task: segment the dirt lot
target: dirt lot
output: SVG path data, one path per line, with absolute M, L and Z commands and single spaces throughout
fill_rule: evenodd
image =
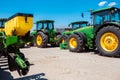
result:
M 31 64 L 30 72 L 25 76 L 19 76 L 17 72 L 16 71 L 10 73 L 7 67 L 2 69 L 0 69 L 0 80 L 120 80 L 120 59 L 118 58 L 113 58 L 100 56 L 92 52 L 86 53 L 72 53 L 67 50 L 61 50 L 58 48 L 50 48 L 42 49 L 34 47 L 30 47 L 32 48 L 25 48 L 20 50 L 24 53 L 25 53 L 26 57 L 28 57 Z

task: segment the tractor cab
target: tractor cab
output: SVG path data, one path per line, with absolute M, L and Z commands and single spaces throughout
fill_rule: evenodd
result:
M 95 28 L 96 29 L 97 29 L 102 25 L 109 23 L 120 23 L 120 9 L 119 8 L 111 7 L 109 8 L 108 8 L 97 10 L 92 12 L 93 18 L 94 22 L 93 20 L 93 24 Z
M 52 20 L 39 20 L 41 21 L 37 21 L 36 24 L 37 26 L 36 27 L 37 29 L 36 30 L 46 29 L 47 30 L 53 30 L 54 28 L 54 21 Z
M 70 25 L 72 26 L 72 30 L 75 30 L 79 28 L 85 27 L 89 24 L 88 23 L 87 21 L 78 21 L 76 22 L 72 22 Z
M 60 49 L 67 49 L 68 48 L 67 41 L 70 35 L 73 34 L 77 29 L 78 32 L 85 27 L 88 27 L 88 21 L 78 21 L 74 22 L 71 22 L 69 25 L 70 28 L 71 26 L 71 30 L 67 31 L 65 31 L 62 33 L 62 37 L 60 39 Z
M 8 20 L 5 18 L 0 18 L 0 33 L 3 29 L 4 31 L 5 22 Z
M 95 46 L 99 54 L 100 53 L 101 55 L 108 56 L 112 56 L 112 57 L 116 56 L 120 54 L 120 45 L 119 47 L 120 43 L 119 44 L 120 40 L 120 36 L 119 38 L 120 32 L 120 9 L 115 7 L 109 7 L 111 8 L 106 8 L 97 10 L 92 12 L 93 17 L 94 33 L 95 45 L 97 46 Z
M 57 36 L 58 37 L 60 33 L 56 32 L 56 30 L 54 28 L 54 21 L 52 20 L 39 20 L 41 21 L 37 21 L 36 24 L 36 36 L 35 41 L 37 46 L 41 48 L 47 47 L 47 44 L 50 44 L 52 46 L 58 46 L 57 40 Z

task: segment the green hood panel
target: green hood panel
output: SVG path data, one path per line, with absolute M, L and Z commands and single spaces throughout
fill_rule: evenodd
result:
M 67 34 L 71 34 L 75 32 L 80 32 L 84 34 L 89 37 L 91 37 L 91 36 L 93 32 L 93 26 L 85 26 L 87 27 L 80 28 L 76 30 L 70 31 L 65 31 L 61 34 L 63 35 Z M 92 35 L 92 37 L 93 37 L 93 36 Z
M 93 32 L 93 26 L 86 26 L 88 27 L 81 28 L 73 31 L 73 33 L 76 32 L 80 32 L 86 35 L 91 35 Z
M 71 34 L 73 32 L 71 31 L 65 31 L 61 34 L 63 35 L 67 34 Z

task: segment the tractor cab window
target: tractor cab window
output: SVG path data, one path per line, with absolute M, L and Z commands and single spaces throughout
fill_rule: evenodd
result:
M 53 23 L 48 23 L 48 29 L 52 30 L 53 28 Z
M 116 22 L 120 20 L 120 12 L 112 10 L 111 13 L 111 20 L 114 22 Z
M 42 23 L 37 23 L 37 27 L 38 29 L 36 30 L 39 30 L 43 28 Z
M 87 26 L 87 23 L 76 23 L 78 24 L 73 24 L 72 26 L 73 30 L 83 27 Z
M 110 21 L 110 15 L 109 11 L 103 11 L 105 12 L 100 12 L 95 14 L 94 17 L 94 25 L 100 25 L 108 21 Z
M 79 28 L 80 25 L 78 24 L 73 24 L 72 27 L 74 31 L 76 29 Z
M 83 27 L 86 27 L 87 25 L 87 23 L 84 23 L 79 26 Z
M 116 22 L 120 21 L 120 11 L 116 9 L 111 9 L 113 10 L 108 10 L 96 13 L 93 15 L 94 19 L 94 25 L 97 26 L 102 24 L 106 22 Z
M 0 21 L 0 27 L 4 27 L 5 23 L 5 21 Z
M 47 29 L 47 23 L 43 23 L 44 29 Z

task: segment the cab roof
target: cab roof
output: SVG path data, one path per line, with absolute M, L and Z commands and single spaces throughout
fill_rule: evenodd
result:
M 92 11 L 92 15 L 93 14 L 100 12 L 107 11 L 108 10 L 112 10 L 116 9 L 120 11 L 120 8 L 112 7 L 107 7 L 109 8 L 104 8 Z
M 47 22 L 56 22 L 53 20 L 40 20 L 35 23 L 37 23 L 42 22 L 40 23 Z
M 74 22 L 71 22 L 71 24 L 77 24 L 88 23 L 88 21 L 78 21 Z

